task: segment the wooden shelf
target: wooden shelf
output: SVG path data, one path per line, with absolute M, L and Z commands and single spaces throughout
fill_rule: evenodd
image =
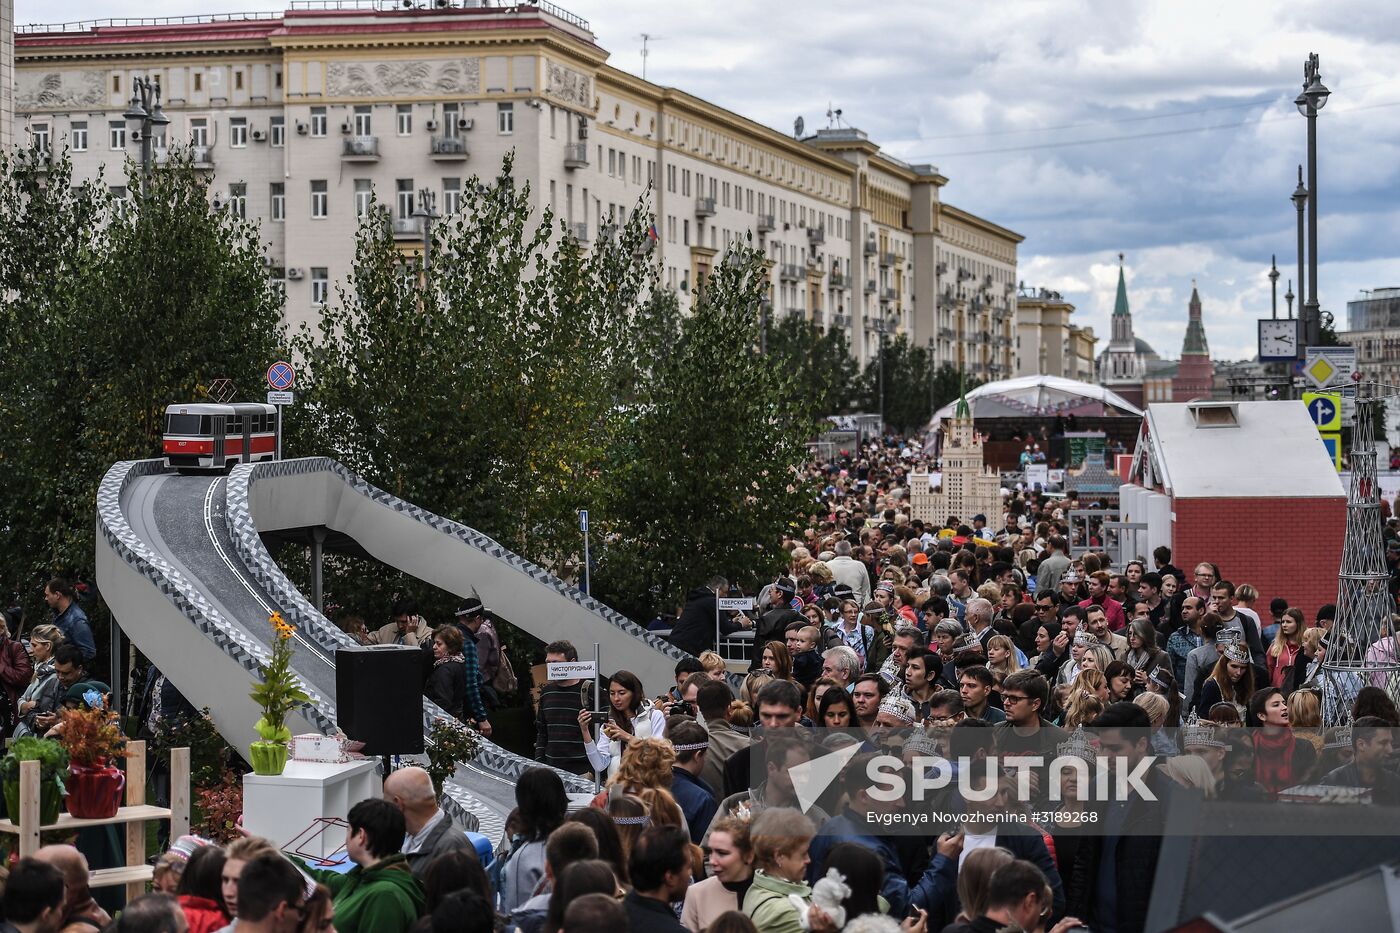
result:
M 138 884 L 143 886 L 147 882 L 153 880 L 153 865 L 137 865 L 132 866 L 94 870 L 90 872 L 89 886 L 94 888 L 108 886 Z
M 171 819 L 172 813 L 171 809 L 147 805 L 121 807 L 113 817 L 105 819 L 82 819 L 73 817 L 66 813 L 60 814 L 57 823 L 41 825 L 40 832 L 70 830 L 99 825 L 121 824 L 154 820 Z M 0 833 L 18 834 L 21 828 L 11 820 L 0 820 Z

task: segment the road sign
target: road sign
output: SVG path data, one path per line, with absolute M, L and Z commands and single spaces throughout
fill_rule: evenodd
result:
M 1339 396 L 1331 393 L 1321 393 L 1305 392 L 1302 397 L 1309 414 L 1320 432 L 1338 432 L 1341 428 L 1341 408 Z
M 582 660 L 581 661 L 551 662 L 547 663 L 547 678 L 552 681 L 593 678 L 596 674 L 597 666 L 595 660 Z
M 724 611 L 742 611 L 751 610 L 754 604 L 752 597 L 722 597 L 717 600 L 717 609 Z
M 585 534 L 588 533 L 589 527 L 589 519 L 588 510 L 579 510 L 580 531 Z
M 286 406 L 294 404 L 294 393 L 290 391 L 269 391 L 267 394 L 267 404 L 278 406 Z
M 284 361 L 277 361 L 268 368 L 267 375 L 267 383 L 271 389 L 279 391 L 288 390 L 294 386 L 295 376 L 293 368 L 290 364 Z
M 1308 347 L 1305 354 L 1302 371 L 1305 378 L 1312 387 L 1319 389 L 1329 389 L 1353 386 L 1356 366 L 1356 352 L 1354 347 Z
M 1328 453 L 1334 464 L 1334 468 L 1339 472 L 1341 471 L 1341 435 L 1338 433 L 1322 433 L 1320 437 Z

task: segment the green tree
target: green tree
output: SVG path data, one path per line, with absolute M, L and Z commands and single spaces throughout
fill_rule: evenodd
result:
M 281 288 L 268 278 L 256 225 L 210 207 L 207 180 L 179 155 L 151 176 L 146 194 L 122 198 L 95 184 L 72 185 L 71 164 L 64 153 L 46 174 L 12 161 L 0 162 L 0 275 L 5 336 L 0 341 L 0 413 L 14 415 L 0 434 L 0 465 L 6 485 L 0 552 L 6 582 L 33 593 L 30 585 L 53 571 L 81 578 L 91 575 L 94 550 L 93 502 L 100 477 L 117 460 L 159 456 L 165 405 L 201 398 L 201 388 L 219 376 L 232 379 L 244 398 L 254 398 L 267 363 L 285 350 L 281 324 Z M 137 168 L 127 164 L 127 191 L 142 188 Z
M 933 369 L 928 349 L 912 345 L 906 334 L 886 339 L 876 359 L 867 364 L 862 374 L 863 409 L 868 412 L 880 412 L 883 393 L 883 410 L 887 426 L 905 435 L 918 432 L 927 426 L 934 412 L 958 396 L 965 378 L 955 366 L 945 363 Z M 980 384 L 979 380 L 967 376 L 965 386 L 969 390 Z
M 769 361 L 793 375 L 802 391 L 820 414 L 828 415 L 852 412 L 860 393 L 860 373 L 844 330 L 834 328 L 826 331 L 813 322 L 795 317 L 786 317 L 775 326 L 770 323 L 766 341 Z
M 699 292 L 692 313 L 682 321 L 679 340 L 656 367 L 643 395 L 624 411 L 608 469 L 610 480 L 601 514 L 604 527 L 594 588 L 601 598 L 638 619 L 676 607 L 686 590 L 717 571 L 746 583 L 776 571 L 785 559 L 778 542 L 810 511 L 816 493 L 800 467 L 816 428 L 814 400 L 794 374 L 758 353 L 759 302 L 768 292 L 768 275 L 761 252 L 735 244 Z

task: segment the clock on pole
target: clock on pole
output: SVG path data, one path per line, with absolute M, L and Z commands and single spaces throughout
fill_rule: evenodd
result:
M 1297 359 L 1300 351 L 1299 332 L 1299 321 L 1295 319 L 1271 319 L 1258 320 L 1258 357 L 1261 362 L 1291 361 Z

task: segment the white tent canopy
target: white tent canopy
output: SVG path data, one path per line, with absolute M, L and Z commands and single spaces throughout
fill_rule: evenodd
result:
M 1117 394 L 1101 386 L 1049 375 L 1034 375 L 986 383 L 968 391 L 967 397 L 974 419 L 990 417 L 1055 417 L 1061 415 L 1119 415 L 1141 417 L 1142 411 Z M 935 422 L 952 417 L 958 402 L 954 400 L 941 408 L 935 415 Z

